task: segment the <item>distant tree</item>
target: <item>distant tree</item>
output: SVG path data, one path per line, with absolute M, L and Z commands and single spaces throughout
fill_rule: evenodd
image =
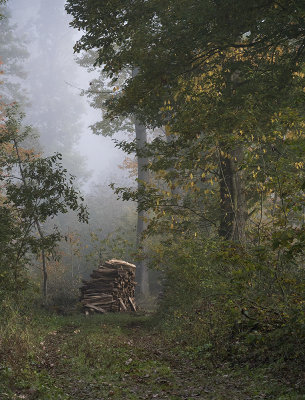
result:
M 113 82 L 103 70 L 103 66 L 96 65 L 96 60 L 98 55 L 96 51 L 90 50 L 91 51 L 82 52 L 76 59 L 78 64 L 82 67 L 87 69 L 88 73 L 93 73 L 94 77 L 91 79 L 89 87 L 86 89 L 81 89 L 81 95 L 85 96 L 88 98 L 90 106 L 98 111 L 100 114 L 99 120 L 90 126 L 92 133 L 104 136 L 115 136 L 118 132 L 128 134 L 134 134 L 134 125 L 131 119 L 122 117 L 112 118 L 107 118 L 107 112 L 106 103 L 112 99 L 121 92 L 124 83 L 131 75 L 131 70 L 124 70 Z
M 7 0 L 0 0 L 0 5 L 3 4 L 5 4 Z M 4 18 L 3 17 L 3 15 L 0 11 L 0 19 Z
M 23 38 L 16 34 L 16 27 L 11 24 L 11 13 L 7 5 L 2 2 L 0 4 L 0 48 L 1 60 L 3 63 L 2 69 L 4 74 L 1 79 L 2 83 L 1 88 L 1 101 L 8 103 L 16 101 L 24 106 L 28 101 L 28 96 L 24 87 L 24 80 L 27 75 L 23 63 L 28 59 L 29 55 L 26 44 Z
M 90 87 L 83 92 L 90 100 L 90 106 L 101 111 L 101 119 L 91 126 L 93 133 L 105 136 L 112 136 L 117 133 L 135 135 L 135 139 L 137 144 L 137 184 L 139 192 L 148 182 L 148 173 L 146 169 L 148 162 L 147 158 L 139 155 L 140 151 L 144 149 L 147 142 L 147 129 L 132 116 L 127 118 L 122 117 L 112 118 L 107 118 L 107 109 L 106 104 L 115 100 L 115 97 L 120 97 L 120 93 L 125 81 L 136 74 L 137 69 L 133 68 L 132 73 L 127 70 L 122 71 L 115 79 L 111 80 L 103 70 L 102 66 L 95 66 L 96 62 L 97 52 L 92 50 L 88 52 L 83 53 L 78 59 L 79 64 L 87 68 L 88 72 L 96 71 L 99 73 L 98 77 L 93 79 L 90 83 Z M 145 260 L 139 259 L 137 263 L 137 277 L 141 294 L 144 296 L 149 296 L 149 289 L 148 272 Z M 144 210 L 139 210 L 137 224 L 137 238 L 138 248 L 142 248 L 143 237 L 143 233 L 145 229 L 147 216 L 145 216 Z
M 89 176 L 85 166 L 85 160 L 76 148 L 83 129 L 82 120 L 85 110 L 83 102 L 76 90 L 71 87 L 77 79 L 77 65 L 73 58 L 72 48 L 73 42 L 73 32 L 68 25 L 69 21 L 64 10 L 64 0 L 56 0 L 52 1 L 38 0 L 33 9 L 37 12 L 31 17 L 30 36 L 30 46 L 31 56 L 27 63 L 28 74 L 27 83 L 31 106 L 27 109 L 26 121 L 39 132 L 41 146 L 45 154 L 49 155 L 58 152 L 63 154 L 64 165 L 81 181 Z M 24 31 L 25 36 L 29 36 L 29 31 Z M 16 2 L 10 7 L 17 7 Z

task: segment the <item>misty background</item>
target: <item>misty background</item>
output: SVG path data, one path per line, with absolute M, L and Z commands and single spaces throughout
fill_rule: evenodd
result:
M 126 163 L 126 155 L 116 147 L 113 139 L 122 138 L 126 133 L 126 127 L 121 129 L 119 124 L 111 127 L 103 122 L 102 102 L 104 97 L 94 96 L 89 99 L 85 92 L 93 87 L 102 92 L 107 83 L 92 66 L 94 54 L 83 54 L 77 57 L 73 52 L 73 46 L 81 34 L 69 27 L 69 17 L 64 10 L 65 0 L 12 0 L 6 5 L 0 7 L 5 18 L 0 22 L 3 69 L 3 100 L 8 103 L 17 101 L 26 115 L 25 122 L 31 126 L 36 138 L 34 146 L 46 156 L 59 152 L 63 157 L 62 161 L 68 172 L 76 177 L 77 184 L 83 193 L 89 209 L 90 217 L 89 224 L 85 226 L 77 222 L 73 213 L 61 216 L 50 222 L 50 228 L 55 222 L 66 235 L 66 240 L 62 242 L 58 251 L 62 261 L 49 260 L 49 291 L 57 302 L 67 301 L 66 296 L 77 296 L 80 279 L 87 276 L 101 261 L 110 257 L 124 258 L 131 262 L 136 240 L 136 204 L 119 201 L 108 184 L 114 183 L 118 186 L 135 186 L 135 178 L 129 165 L 134 162 Z M 38 278 L 41 272 L 38 268 L 32 271 Z
M 82 90 L 87 89 L 95 74 L 89 75 L 86 69 L 81 67 L 76 61 L 76 56 L 73 52 L 73 46 L 81 34 L 69 27 L 69 18 L 64 9 L 65 1 L 57 0 L 11 0 L 7 6 L 11 13 L 11 21 L 14 26 L 13 30 L 19 41 L 28 51 L 28 57 L 22 60 L 22 65 L 25 75 L 20 83 L 22 92 L 29 101 L 26 108 L 27 120 L 33 127 L 38 128 L 40 136 L 40 142 L 46 152 L 60 151 L 65 158 L 72 158 L 68 169 L 80 179 L 85 175 L 85 190 L 92 184 L 105 180 L 111 182 L 111 178 L 123 179 L 129 174 L 124 175 L 119 167 L 125 156 L 123 152 L 116 148 L 111 138 L 93 135 L 89 127 L 93 123 L 102 117 L 101 111 L 92 109 L 85 96 L 80 96 Z

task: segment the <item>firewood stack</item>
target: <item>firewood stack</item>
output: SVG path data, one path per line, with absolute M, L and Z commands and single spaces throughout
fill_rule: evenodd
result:
M 125 261 L 112 259 L 106 262 L 96 270 L 94 270 L 90 276 L 92 279 L 88 281 L 83 280 L 83 286 L 80 288 L 81 292 L 81 300 L 85 313 L 96 312 L 100 313 L 126 311 L 136 311 L 135 298 L 134 300 L 135 288 L 135 272 L 136 266 Z

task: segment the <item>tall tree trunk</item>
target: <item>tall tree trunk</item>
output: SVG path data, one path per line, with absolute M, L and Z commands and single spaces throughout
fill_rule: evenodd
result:
M 239 171 L 239 166 L 242 159 L 243 152 L 241 146 L 235 150 L 235 151 L 223 156 L 220 153 L 219 157 L 220 185 L 220 197 L 221 201 L 220 208 L 220 223 L 218 231 L 220 236 L 227 240 L 237 241 L 242 243 L 245 242 L 245 230 L 247 215 L 244 182 L 241 169 Z
M 232 239 L 239 242 L 244 243 L 246 239 L 246 235 L 245 231 L 247 218 L 246 198 L 245 193 L 245 184 L 244 179 L 243 172 L 240 168 L 243 156 L 243 150 L 240 145 L 233 153 L 233 158 L 234 162 L 233 171 L 234 195 L 234 205 L 235 209 L 234 226 Z
M 245 241 L 245 230 L 247 214 L 244 183 L 242 170 L 240 168 L 243 157 L 243 149 L 241 145 L 237 145 L 234 149 L 227 149 L 227 147 L 221 143 L 219 153 L 220 188 L 221 206 L 221 214 L 219 230 L 219 235 L 228 240 L 238 241 L 242 243 Z M 236 91 L 241 82 L 240 72 L 237 68 L 230 76 L 230 84 L 228 81 L 228 86 L 231 85 L 231 95 L 232 97 L 236 95 Z
M 224 239 L 231 240 L 233 235 L 234 220 L 235 216 L 234 215 L 235 210 L 234 203 L 234 188 L 233 175 L 232 160 L 229 158 L 221 155 L 221 152 L 219 152 L 219 164 L 220 186 L 220 223 L 218 231 L 219 235 Z
M 140 293 L 143 297 L 147 297 L 150 293 L 149 286 L 149 280 L 147 264 L 144 258 L 140 260 L 137 264 L 137 272 L 139 284 L 139 289 Z M 138 156 L 138 189 L 140 193 L 143 187 L 143 186 L 148 180 L 148 172 L 144 168 L 148 161 L 145 157 Z M 136 136 L 137 150 L 140 151 L 145 148 L 147 141 L 147 137 L 146 128 L 142 125 L 135 119 L 135 128 Z M 140 249 L 142 245 L 142 234 L 146 227 L 145 218 L 145 211 L 138 211 L 137 226 L 137 248 Z M 138 73 L 138 69 L 134 67 L 132 74 L 134 78 Z

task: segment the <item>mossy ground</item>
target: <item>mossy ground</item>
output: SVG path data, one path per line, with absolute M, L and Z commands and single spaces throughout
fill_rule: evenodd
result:
M 21 353 L 23 359 L 17 360 L 6 355 L 0 363 L 0 399 L 42 399 L 61 400 L 69 399 L 82 400 L 125 399 L 129 400 L 150 399 L 163 399 L 180 400 L 184 399 L 229 400 L 271 399 L 286 400 L 305 399 L 305 390 L 274 375 L 271 367 L 233 367 L 226 363 L 217 365 L 191 356 L 191 350 L 172 338 L 166 338 L 159 330 L 155 329 L 149 317 L 141 315 L 113 314 L 85 317 L 81 315 L 65 317 L 44 315 L 31 321 L 31 340 L 26 352 Z

